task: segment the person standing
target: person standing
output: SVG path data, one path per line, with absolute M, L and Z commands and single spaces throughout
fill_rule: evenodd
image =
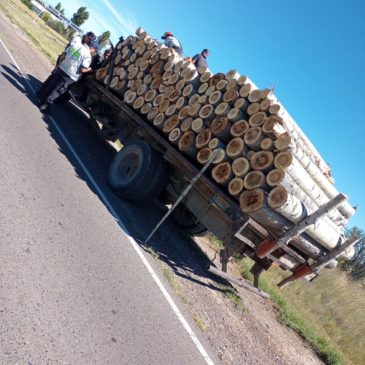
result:
M 192 59 L 192 62 L 198 70 L 199 67 L 208 67 L 207 61 L 206 60 L 209 55 L 210 55 L 210 51 L 207 49 L 203 49 L 201 53 L 200 54 L 196 54 Z
M 174 36 L 171 32 L 165 32 L 163 36 L 160 38 L 164 40 L 164 43 L 166 47 L 173 48 L 181 57 L 183 54 L 183 50 L 180 42 Z
M 66 49 L 63 58 L 60 62 L 58 67 L 52 73 L 44 83 L 41 88 L 37 93 L 39 100 L 39 109 L 46 114 L 50 105 L 54 103 L 57 99 L 61 97 L 66 93 L 67 93 L 71 85 L 77 81 L 81 76 L 83 74 L 91 71 L 90 65 L 91 61 L 91 50 L 97 49 L 97 45 L 92 43 L 89 46 L 86 42 L 82 42 L 81 37 L 75 37 Z

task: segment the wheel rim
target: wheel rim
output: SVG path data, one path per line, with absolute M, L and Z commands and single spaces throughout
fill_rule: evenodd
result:
M 119 177 L 123 184 L 127 184 L 133 180 L 137 173 L 139 169 L 140 165 L 140 159 L 138 154 L 136 153 L 130 153 L 124 157 L 120 162 L 119 166 L 118 167 L 118 173 Z

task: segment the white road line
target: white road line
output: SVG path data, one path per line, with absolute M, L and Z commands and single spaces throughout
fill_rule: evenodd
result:
M 214 365 L 214 363 L 206 351 L 196 335 L 181 312 L 177 306 L 154 270 L 144 255 L 142 250 L 136 241 L 129 234 L 121 219 L 115 210 L 112 205 L 90 173 L 87 168 L 78 155 L 52 116 L 48 115 L 47 116 L 51 121 L 53 125 L 68 147 L 70 151 L 98 193 L 100 197 L 121 228 L 146 268 L 179 320 L 208 365 Z M 0 37 L 0 42 L 6 51 L 21 75 L 24 79 L 30 89 L 35 93 L 35 91 L 28 78 L 22 72 L 19 66 L 14 58 L 5 45 Z

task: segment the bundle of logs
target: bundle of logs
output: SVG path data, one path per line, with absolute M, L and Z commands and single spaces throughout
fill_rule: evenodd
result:
M 312 144 L 269 89 L 259 90 L 248 77 L 240 75 L 234 70 L 224 73 L 213 74 L 206 68 L 197 69 L 190 61 L 185 61 L 171 49 L 150 37 L 143 29 L 139 28 L 134 36 L 129 36 L 118 45 L 112 75 L 109 71 L 110 65 L 97 71 L 97 80 L 110 86 L 113 91 L 157 129 L 179 150 L 198 165 L 202 166 L 208 162 L 214 151 L 218 150 L 210 171 L 211 178 L 237 200 L 242 211 L 268 228 L 276 228 L 288 221 L 296 223 L 338 194 L 334 186 L 329 167 Z M 308 239 L 330 251 L 343 242 L 345 225 L 355 211 L 347 202 L 333 209 L 306 232 Z

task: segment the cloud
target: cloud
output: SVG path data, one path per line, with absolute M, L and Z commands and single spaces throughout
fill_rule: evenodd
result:
M 122 36 L 126 36 L 132 33 L 136 30 L 138 26 L 137 22 L 135 18 L 132 14 L 128 14 L 128 18 L 120 14 L 119 13 L 114 7 L 109 0 L 101 0 L 102 3 L 106 6 L 118 23 L 121 29 Z

